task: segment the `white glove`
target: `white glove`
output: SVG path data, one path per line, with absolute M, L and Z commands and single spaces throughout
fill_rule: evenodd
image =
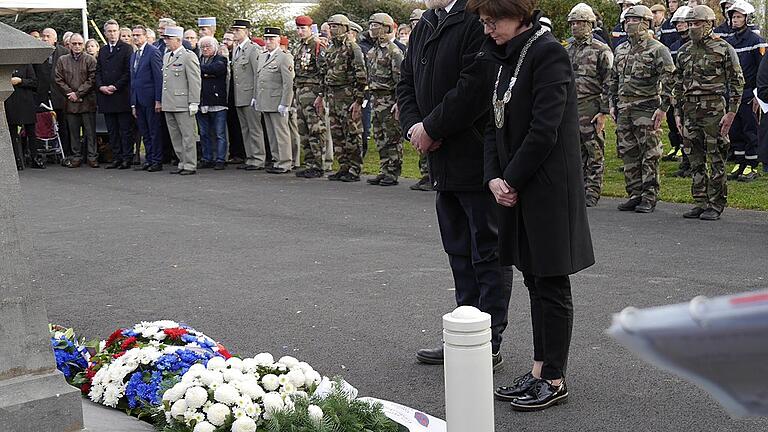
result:
M 287 117 L 288 115 L 289 108 L 283 105 L 279 105 L 278 107 L 278 111 L 283 117 Z
M 258 111 L 258 103 L 255 98 L 253 98 L 250 104 L 250 105 L 253 109 Z
M 199 109 L 199 104 L 195 103 L 191 103 L 189 106 L 189 112 L 191 116 L 195 116 L 198 113 Z

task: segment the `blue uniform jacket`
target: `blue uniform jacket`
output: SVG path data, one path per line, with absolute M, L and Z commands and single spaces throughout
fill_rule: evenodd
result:
M 675 26 L 671 23 L 669 18 L 664 21 L 660 27 L 660 34 L 657 35 L 657 37 L 661 43 L 671 50 L 672 44 L 680 39 Z
M 611 47 L 615 50 L 619 45 L 627 40 L 627 35 L 623 27 L 622 23 L 618 23 L 614 28 L 611 34 Z
M 748 29 L 744 29 L 725 39 L 728 43 L 732 45 L 737 53 L 744 76 L 745 82 L 742 100 L 750 100 L 753 96 L 753 89 L 756 88 L 757 72 L 764 53 L 768 45 L 763 38 Z

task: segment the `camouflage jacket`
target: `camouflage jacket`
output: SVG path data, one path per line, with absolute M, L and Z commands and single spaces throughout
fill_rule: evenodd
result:
M 313 37 L 311 37 L 300 42 L 293 50 L 295 76 L 294 83 L 296 87 L 305 87 L 307 86 L 318 87 L 322 86 L 326 72 L 325 51 Z
M 613 62 L 613 53 L 608 45 L 589 36 L 581 41 L 574 41 L 566 47 L 573 67 L 575 77 L 577 96 L 579 101 L 591 100 L 596 98 L 600 98 L 600 112 L 608 113 L 609 109 L 608 96 L 608 82 Z
M 730 111 L 735 111 L 739 106 L 744 85 L 744 79 L 737 54 L 732 46 L 717 36 L 711 36 L 696 45 L 690 40 L 679 49 L 677 57 L 677 66 L 674 93 L 676 108 L 682 108 L 682 103 L 689 97 L 728 97 Z
M 331 45 L 326 51 L 326 60 L 327 70 L 325 78 L 325 85 L 330 88 L 339 87 L 345 87 L 350 94 L 357 102 L 362 103 L 365 96 L 365 91 L 367 84 L 367 76 L 364 58 L 361 50 L 358 44 L 345 39 L 341 42 L 334 39 Z
M 377 44 L 367 53 L 368 79 L 369 90 L 374 91 L 387 91 L 393 94 L 400 79 L 400 67 L 404 57 L 403 52 L 391 41 L 384 45 Z
M 671 104 L 671 96 L 674 79 L 675 66 L 669 51 L 664 45 L 649 36 L 633 44 L 629 41 L 623 43 L 616 48 L 614 61 L 609 82 L 609 95 L 611 105 L 620 108 L 625 108 L 639 103 L 661 99 L 659 109 L 666 112 Z

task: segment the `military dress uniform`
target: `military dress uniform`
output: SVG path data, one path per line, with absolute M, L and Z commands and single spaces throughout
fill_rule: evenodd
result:
M 400 78 L 400 66 L 403 60 L 403 52 L 391 40 L 384 43 L 377 43 L 367 54 L 369 90 L 371 97 L 373 136 L 379 153 L 380 163 L 380 171 L 378 176 L 368 183 L 386 186 L 396 184 L 402 169 L 403 147 L 402 133 L 399 124 L 393 113 L 393 109 L 397 102 L 395 91 Z
M 734 112 L 741 100 L 744 80 L 736 51 L 726 42 L 710 32 L 699 42 L 690 41 L 681 47 L 677 56 L 677 67 L 674 94 L 676 107 L 681 116 L 684 144 L 689 154 L 692 176 L 692 195 L 697 206 L 683 216 L 687 218 L 717 219 L 727 205 L 727 191 L 725 165 L 729 143 L 727 138 L 720 134 L 720 122 L 730 106 Z M 726 93 L 729 99 L 727 106 L 724 97 Z M 695 10 L 707 6 L 695 6 Z M 710 168 L 707 173 L 707 162 Z
M 192 51 L 182 47 L 172 52 L 167 52 L 163 58 L 163 83 L 161 104 L 166 120 L 174 151 L 179 159 L 178 169 L 183 172 L 195 172 L 197 168 L 197 152 L 196 143 L 198 139 L 196 128 L 195 114 L 200 102 L 201 86 L 201 75 L 199 59 Z
M 361 148 L 362 140 L 362 124 L 361 119 L 353 119 L 350 107 L 355 101 L 361 106 L 365 95 L 365 90 L 367 83 L 367 76 L 363 54 L 357 43 L 349 40 L 345 34 L 341 37 L 335 37 L 326 52 L 327 73 L 325 79 L 331 134 L 334 146 L 334 155 L 339 164 L 339 175 L 328 176 L 332 180 L 339 180 L 342 175 L 349 173 L 349 179 L 353 181 L 359 180 L 362 166 Z
M 327 131 L 324 117 L 319 115 L 313 104 L 318 96 L 322 97 L 325 72 L 325 51 L 315 39 L 311 36 L 299 43 L 294 52 L 295 88 L 295 99 L 298 117 L 298 125 L 304 153 L 304 163 L 307 171 L 301 171 L 296 175 L 320 177 L 323 173 L 323 162 L 326 145 L 326 137 Z
M 576 39 L 567 48 L 568 53 L 574 70 L 578 103 L 582 164 L 584 175 L 585 192 L 588 205 L 595 205 L 600 197 L 604 173 L 604 157 L 605 137 L 604 132 L 598 133 L 592 119 L 598 114 L 609 114 L 608 87 L 608 81 L 613 63 L 613 54 L 609 46 L 593 38 L 591 34 L 582 40 Z
M 675 67 L 668 49 L 645 32 L 640 37 L 637 42 L 628 41 L 619 46 L 616 50 L 610 81 L 610 95 L 617 111 L 618 123 L 617 128 L 619 157 L 623 160 L 626 191 L 631 201 L 636 205 L 645 200 L 654 207 L 658 197 L 659 177 L 658 163 L 662 152 L 659 130 L 655 129 L 652 118 L 655 111 L 659 109 L 665 112 L 669 109 L 673 77 Z M 631 205 L 621 210 L 635 210 Z
M 257 76 L 257 89 L 256 96 L 257 106 L 264 118 L 269 141 L 275 161 L 273 167 L 267 171 L 273 173 L 283 173 L 291 171 L 293 164 L 292 148 L 288 115 L 293 103 L 294 69 L 294 61 L 291 54 L 285 53 L 279 47 L 273 51 L 262 53 L 259 58 Z M 269 37 L 275 37 L 270 32 Z
M 234 101 L 241 128 L 246 157 L 244 168 L 250 170 L 263 169 L 266 157 L 266 151 L 261 113 L 254 108 L 252 104 L 256 97 L 256 88 L 258 61 L 262 49 L 248 38 L 240 44 L 233 47 L 234 51 L 231 64 L 231 78 L 234 89 Z M 235 26 L 249 28 L 251 23 L 247 20 L 235 20 Z

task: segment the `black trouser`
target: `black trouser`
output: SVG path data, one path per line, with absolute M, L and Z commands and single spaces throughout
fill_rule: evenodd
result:
M 36 159 L 38 155 L 39 144 L 35 134 L 35 123 L 19 125 L 10 125 L 9 130 L 14 151 L 14 155 L 18 166 L 24 166 L 25 154 L 28 152 L 31 159 Z M 24 128 L 25 138 L 21 138 L 18 127 Z
M 70 141 L 72 145 L 72 151 L 69 157 L 74 161 L 81 161 L 84 155 L 83 154 L 81 136 L 81 127 L 82 129 L 82 137 L 84 138 L 86 145 L 85 155 L 89 161 L 98 161 L 98 147 L 96 141 L 95 125 L 96 121 L 96 112 L 89 113 L 76 113 L 68 114 L 69 129 L 70 135 Z
M 524 283 L 529 290 L 534 350 L 534 361 L 543 362 L 541 378 L 551 380 L 565 378 L 573 323 L 573 309 L 569 276 L 560 276 L 540 277 L 524 272 Z
M 241 128 L 235 105 L 230 103 L 227 113 L 227 124 L 229 148 L 229 158 L 239 158 L 245 160 L 246 156 L 244 146 Z
M 133 162 L 134 146 L 133 118 L 130 112 L 122 113 L 105 113 L 104 116 L 109 136 L 110 146 L 112 150 L 113 161 L 120 162 Z
M 743 166 L 749 166 L 756 169 L 758 162 L 758 126 L 756 117 L 752 109 L 752 99 L 740 102 L 740 104 L 729 133 L 730 143 L 737 163 Z M 752 94 L 752 89 L 745 89 L 745 94 L 747 90 Z
M 67 118 L 66 112 L 62 109 L 55 110 L 58 127 L 58 132 L 61 143 L 61 147 L 66 157 L 69 157 L 71 153 L 71 146 L 70 137 Z
M 666 114 L 667 124 L 669 129 L 668 136 L 670 143 L 671 147 L 676 150 L 681 148 L 682 144 L 682 138 L 681 133 L 682 132 L 678 131 L 675 119 L 675 111 L 673 107 L 670 107 Z
M 502 334 L 508 323 L 508 309 L 512 286 L 512 268 L 501 268 L 498 257 L 498 236 L 495 206 L 496 204 L 490 192 L 452 192 L 438 191 L 436 198 L 436 209 L 443 245 L 448 256 L 454 279 L 456 300 L 458 306 L 466 305 L 473 306 L 491 315 L 492 349 L 494 353 L 498 352 L 502 339 Z

